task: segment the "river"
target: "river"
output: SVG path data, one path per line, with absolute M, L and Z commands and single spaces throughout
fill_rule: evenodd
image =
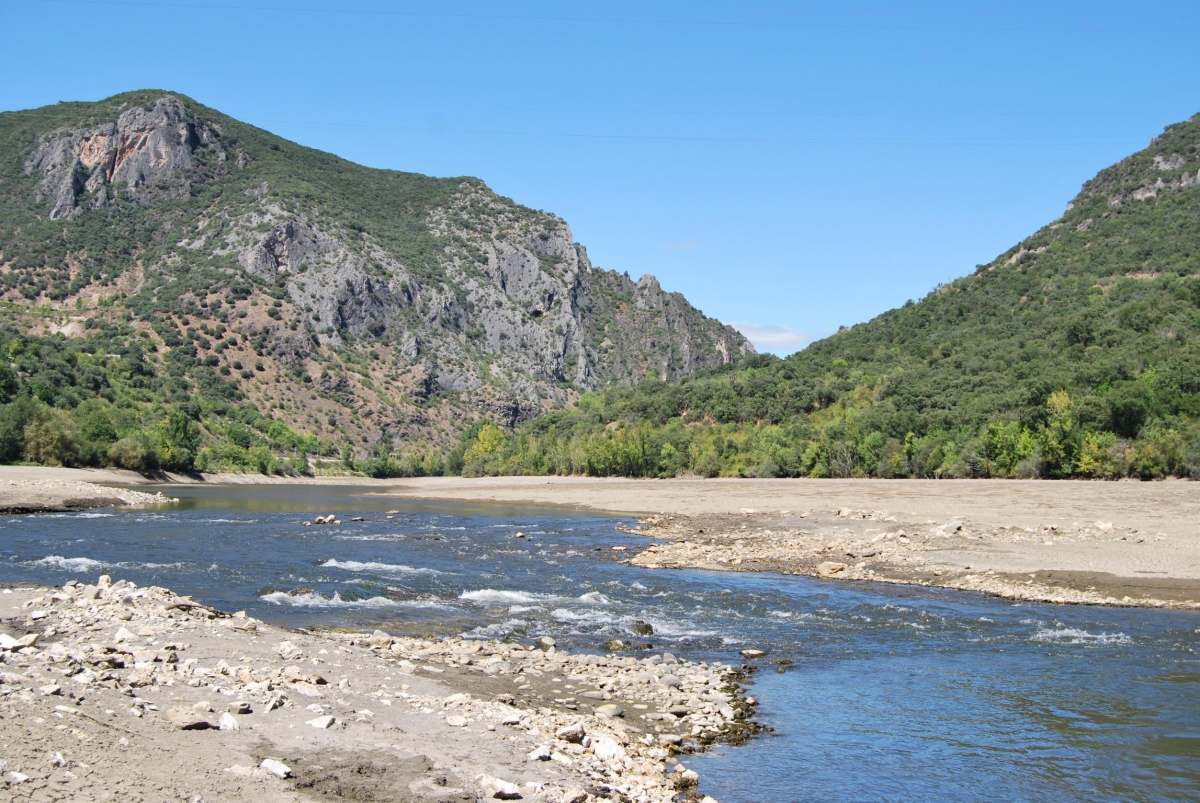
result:
M 686 762 L 702 774 L 702 791 L 726 803 L 777 801 L 1200 801 L 1200 613 L 1057 606 L 1010 602 L 962 592 L 834 582 L 766 574 L 646 570 L 623 565 L 619 547 L 643 546 L 646 539 L 616 530 L 631 519 L 551 509 L 397 501 L 347 486 L 169 487 L 182 503 L 161 509 L 38 515 L 0 518 L 0 581 L 52 584 L 106 573 L 145 585 L 162 585 L 227 610 L 239 610 L 286 627 L 382 628 L 398 634 L 533 638 L 549 634 L 569 649 L 600 650 L 612 638 L 634 647 L 734 662 L 747 646 L 768 651 L 749 687 L 772 731 L 740 747 L 723 746 Z M 338 514 L 341 525 L 304 527 L 302 521 L 327 512 Z

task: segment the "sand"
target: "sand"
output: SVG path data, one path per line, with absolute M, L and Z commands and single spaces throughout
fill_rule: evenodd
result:
M 478 479 L 430 478 L 403 481 L 392 493 L 414 498 L 562 505 L 654 517 L 638 530 L 669 544 L 630 558 L 633 563 L 651 568 L 696 568 L 805 574 L 828 579 L 908 583 L 966 589 L 1011 598 L 1052 602 L 1167 607 L 1200 607 L 1200 484 L 1187 481 L 1122 482 L 940 480 L 647 480 L 515 477 Z
M 131 472 L 0 466 L 0 512 L 24 512 L 153 502 L 120 488 L 156 482 L 351 484 L 376 488 L 379 493 L 402 498 L 541 505 L 646 516 L 671 515 L 648 523 L 639 531 L 669 542 L 649 555 L 630 555 L 635 564 L 656 568 L 690 567 L 806 574 L 829 579 L 913 583 L 968 589 L 1012 598 L 1075 603 L 1191 607 L 1200 603 L 1200 484 L 1187 481 L 1118 482 L 977 480 L 640 480 L 564 477 L 438 478 L 371 480 L 360 478 L 266 478 L 258 475 L 158 476 L 145 478 Z M 962 524 L 948 532 L 944 525 Z
M 70 511 L 101 507 L 169 504 L 172 500 L 160 492 L 152 494 L 126 488 L 118 488 L 97 484 L 99 482 L 118 482 L 127 478 L 113 472 L 87 472 L 75 469 L 52 469 L 0 466 L 0 514 L 11 514 Z

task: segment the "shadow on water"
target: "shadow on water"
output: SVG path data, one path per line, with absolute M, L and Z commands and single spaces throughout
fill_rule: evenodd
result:
M 687 760 L 704 778 L 702 790 L 726 803 L 769 801 L 1200 801 L 1200 614 L 1022 604 L 953 591 L 820 581 L 775 575 L 643 570 L 622 564 L 614 547 L 641 547 L 647 540 L 615 530 L 624 519 L 547 508 L 401 501 L 355 486 L 165 486 L 181 504 L 152 509 L 0 518 L 0 581 L 52 584 L 106 573 L 172 589 L 288 627 L 381 627 L 399 633 L 531 638 L 549 634 L 572 649 L 598 650 L 609 638 L 704 660 L 739 661 L 738 650 L 751 646 L 768 650 L 750 688 L 774 732 L 739 748 L 724 747 Z M 325 513 L 339 514 L 342 525 L 303 527 L 303 521 Z

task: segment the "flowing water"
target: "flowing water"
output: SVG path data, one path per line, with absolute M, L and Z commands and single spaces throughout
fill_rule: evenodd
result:
M 395 633 L 533 637 L 551 635 L 574 650 L 600 650 L 608 639 L 708 660 L 739 661 L 737 651 L 750 646 L 770 651 L 749 689 L 772 733 L 686 761 L 703 776 L 702 790 L 726 803 L 777 801 L 1200 801 L 1200 613 L 1021 604 L 950 591 L 824 582 L 776 575 L 644 570 L 619 564 L 613 547 L 645 545 L 645 539 L 615 530 L 625 519 L 545 509 L 404 502 L 362 495 L 362 489 L 296 486 L 169 488 L 183 503 L 156 510 L 40 515 L 0 519 L 0 581 L 54 584 L 104 573 L 170 588 L 227 610 L 242 610 L 287 627 L 381 627 Z M 338 512 L 342 525 L 303 527 L 301 521 L 327 511 Z

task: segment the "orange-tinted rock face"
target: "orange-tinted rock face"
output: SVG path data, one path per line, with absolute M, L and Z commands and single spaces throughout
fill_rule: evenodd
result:
M 123 183 L 136 200 L 147 201 L 186 194 L 189 184 L 187 172 L 193 163 L 193 155 L 198 147 L 211 147 L 219 151 L 220 147 L 205 125 L 197 127 L 178 98 L 166 94 L 150 108 L 135 107 L 124 110 L 113 121 L 85 130 L 59 132 L 42 140 L 36 154 L 25 164 L 28 171 L 39 171 L 44 175 L 39 187 L 39 197 L 55 199 L 49 217 L 57 218 L 76 214 L 84 202 L 83 195 L 92 194 L 90 202 L 93 207 L 105 205 L 109 199 L 108 185 Z

